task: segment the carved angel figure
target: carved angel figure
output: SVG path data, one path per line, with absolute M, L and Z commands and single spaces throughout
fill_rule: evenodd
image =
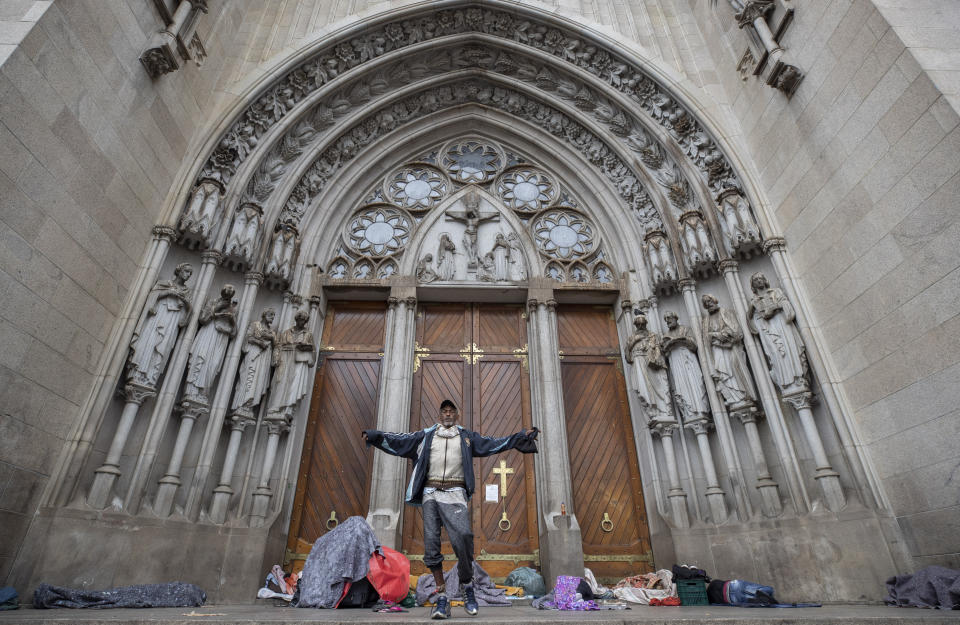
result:
M 298 231 L 292 224 L 284 223 L 278 225 L 274 235 L 270 254 L 265 267 L 265 273 L 272 278 L 285 282 L 290 280 L 298 246 Z
M 732 411 L 754 405 L 757 399 L 757 395 L 742 344 L 743 333 L 734 311 L 720 307 L 717 298 L 709 294 L 705 294 L 701 301 L 706 312 L 702 318 L 703 343 L 710 356 L 711 376 L 715 382 L 717 390 L 728 409 Z
M 808 367 L 805 349 L 795 324 L 795 311 L 781 289 L 771 288 L 765 276 L 759 272 L 751 275 L 751 288 L 753 293 L 748 314 L 751 331 L 758 336 L 769 365 L 771 377 L 785 395 L 808 390 L 809 386 L 806 378 Z
M 316 360 L 316 350 L 312 333 L 305 328 L 310 314 L 302 308 L 296 312 L 294 326 L 281 332 L 274 356 L 275 369 L 271 388 L 266 419 L 289 421 L 301 400 L 311 386 L 311 372 Z
M 205 177 L 192 192 L 191 197 L 182 214 L 178 223 L 178 228 L 186 239 L 193 240 L 200 242 L 205 246 L 210 246 L 211 238 L 217 219 L 222 191 L 220 183 Z
M 273 308 L 266 308 L 262 313 L 259 321 L 252 321 L 247 329 L 242 350 L 243 356 L 231 404 L 231 413 L 248 418 L 253 418 L 253 410 L 260 402 L 269 385 L 273 349 L 278 340 L 277 334 L 271 327 L 275 319 L 275 312 Z
M 259 207 L 251 203 L 246 203 L 237 211 L 228 237 L 225 246 L 224 251 L 227 256 L 240 259 L 248 266 L 253 260 L 257 250 L 257 241 L 263 213 Z
M 433 255 L 428 253 L 418 262 L 416 270 L 416 275 L 418 282 L 427 283 L 435 281 L 437 278 L 437 274 L 432 267 L 433 261 Z
M 126 382 L 155 389 L 160 376 L 165 368 L 170 354 L 176 342 L 180 329 L 186 324 L 191 306 L 191 298 L 186 283 L 192 274 L 192 266 L 186 262 L 176 266 L 173 280 L 162 280 L 157 282 L 150 293 L 130 344 L 126 375 Z
M 626 352 L 626 360 L 633 365 L 633 376 L 640 401 L 647 413 L 648 421 L 670 421 L 674 420 L 670 397 L 667 363 L 661 347 L 661 338 L 658 334 L 647 329 L 647 320 L 645 315 L 638 313 L 634 318 L 635 331 L 629 340 Z
M 477 271 L 477 279 L 481 281 L 490 282 L 496 281 L 496 270 L 497 272 L 496 262 L 492 252 L 487 252 L 482 258 Z
M 728 253 L 732 255 L 743 247 L 753 244 L 759 244 L 761 240 L 760 233 L 751 213 L 749 205 L 745 198 L 736 189 L 731 189 L 724 192 L 719 199 L 719 208 L 722 216 L 721 225 L 724 236 L 724 245 Z
M 663 316 L 668 329 L 663 338 L 663 348 L 669 363 L 669 372 L 673 385 L 673 393 L 677 409 L 684 423 L 707 419 L 710 413 L 709 404 L 700 366 L 697 356 L 697 344 L 692 330 L 686 326 L 679 325 L 677 313 L 669 311 Z
M 456 269 L 455 254 L 456 248 L 448 233 L 442 233 L 438 249 L 437 258 L 437 276 L 440 281 L 448 281 L 454 279 Z
M 221 367 L 229 341 L 236 333 L 236 302 L 233 298 L 236 289 L 228 283 L 222 288 L 219 298 L 210 298 L 201 311 L 199 319 L 200 327 L 190 349 L 184 397 L 206 403 L 209 397 L 209 391 Z

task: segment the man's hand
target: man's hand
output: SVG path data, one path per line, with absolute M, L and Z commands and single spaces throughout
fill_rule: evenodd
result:
M 539 429 L 536 427 L 532 427 L 532 428 L 524 431 L 524 432 L 527 437 L 535 440 L 536 439 L 539 432 Z
M 362 440 L 366 443 L 367 441 L 367 434 L 365 430 L 364 429 L 361 433 Z

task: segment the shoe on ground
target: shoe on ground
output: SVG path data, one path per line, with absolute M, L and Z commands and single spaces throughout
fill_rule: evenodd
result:
M 467 614 L 471 616 L 476 616 L 478 613 L 478 604 L 475 595 L 475 591 L 472 585 L 467 585 L 463 587 L 465 600 L 464 604 L 464 608 Z
M 437 597 L 436 603 L 431 612 L 430 617 L 431 619 L 440 620 L 446 619 L 450 617 L 450 607 L 448 599 L 446 595 L 442 594 Z

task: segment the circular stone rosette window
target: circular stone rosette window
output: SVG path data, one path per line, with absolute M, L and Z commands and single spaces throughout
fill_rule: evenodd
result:
M 580 213 L 567 209 L 557 209 L 548 211 L 536 217 L 533 223 L 533 231 L 539 250 L 548 257 L 566 260 L 588 256 L 595 248 L 595 231 L 592 225 Z
M 481 184 L 491 181 L 501 170 L 505 164 L 506 160 L 504 155 L 499 148 L 492 144 L 478 140 L 467 139 L 454 142 L 445 147 L 441 153 L 441 165 L 452 179 L 463 184 Z
M 504 204 L 516 211 L 523 212 L 537 212 L 548 206 L 556 197 L 556 187 L 551 177 L 541 171 L 525 167 L 511 170 L 502 175 L 496 188 L 498 194 Z
M 430 167 L 420 166 L 408 166 L 397 171 L 388 179 L 385 191 L 390 200 L 408 210 L 416 211 L 421 210 L 428 210 L 436 206 L 446 194 L 448 189 L 448 183 L 446 177 L 439 171 Z
M 395 254 L 403 250 L 409 239 L 413 220 L 403 211 L 391 206 L 380 206 L 368 206 L 356 212 L 350 220 L 347 229 L 347 235 L 350 246 L 362 255 L 376 257 L 381 257 Z

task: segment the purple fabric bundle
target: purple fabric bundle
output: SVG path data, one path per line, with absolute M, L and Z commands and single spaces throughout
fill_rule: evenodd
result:
M 558 576 L 554 592 L 554 598 L 552 602 L 547 602 L 546 606 L 561 610 L 572 610 L 576 611 L 599 610 L 599 607 L 595 601 L 578 599 L 577 596 L 577 588 L 581 581 L 581 577 L 569 576 Z

